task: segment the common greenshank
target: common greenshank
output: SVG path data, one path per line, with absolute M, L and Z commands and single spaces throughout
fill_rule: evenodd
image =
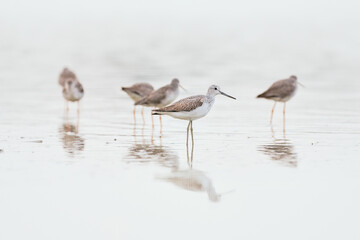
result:
M 179 83 L 179 79 L 173 79 L 170 84 L 166 85 L 151 93 L 146 97 L 136 102 L 135 101 L 135 105 L 140 105 L 148 107 L 154 107 L 159 108 L 164 107 L 170 104 L 171 103 L 178 97 L 179 93 L 179 86 L 182 87 Z M 160 123 L 162 127 L 162 121 L 160 115 Z M 152 118 L 152 125 L 154 128 L 154 123 Z
M 193 148 L 194 144 L 193 133 L 192 121 L 196 120 L 203 117 L 207 115 L 213 105 L 215 101 L 215 96 L 220 94 L 226 96 L 230 98 L 237 99 L 221 91 L 219 86 L 215 85 L 210 86 L 206 95 L 200 95 L 188 97 L 178 101 L 172 105 L 162 108 L 153 110 L 152 113 L 154 115 L 168 115 L 174 118 L 185 120 L 188 120 L 189 122 L 187 129 L 187 139 L 186 144 L 188 148 L 189 130 L 191 128 L 192 146 L 192 156 L 193 154 Z

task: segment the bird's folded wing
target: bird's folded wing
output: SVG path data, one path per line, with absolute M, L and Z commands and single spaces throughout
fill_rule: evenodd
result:
M 269 89 L 262 94 L 265 97 L 271 98 L 272 97 L 281 97 L 281 98 L 285 97 L 294 90 L 294 88 L 293 84 L 286 79 L 286 80 L 281 80 L 276 82 L 272 85 L 271 85 Z
M 161 112 L 188 112 L 193 110 L 199 107 L 203 104 L 205 96 L 200 96 L 202 95 L 198 96 L 194 96 L 182 99 L 177 102 L 173 104 L 163 108 L 157 109 L 154 111 Z

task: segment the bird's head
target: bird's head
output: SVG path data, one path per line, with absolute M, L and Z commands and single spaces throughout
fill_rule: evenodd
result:
M 294 75 L 292 75 L 288 78 L 293 80 L 295 85 L 297 84 L 303 87 L 305 87 L 303 84 L 297 81 L 297 77 Z
M 292 75 L 288 78 L 295 80 L 297 80 L 297 77 L 294 75 Z
M 171 83 L 172 88 L 178 89 L 176 88 L 180 87 L 185 91 L 187 90 L 182 86 L 180 84 L 178 79 L 174 78 Z
M 175 78 L 171 81 L 171 85 L 176 86 L 180 85 L 179 84 L 179 80 Z
M 208 90 L 207 95 L 211 96 L 215 96 L 220 94 L 236 100 L 236 98 L 229 95 L 221 91 L 219 86 L 215 85 L 211 85 Z

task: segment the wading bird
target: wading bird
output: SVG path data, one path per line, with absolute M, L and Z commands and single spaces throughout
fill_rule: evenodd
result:
M 127 93 L 134 102 L 137 102 L 146 97 L 152 92 L 154 91 L 154 90 L 153 86 L 147 83 L 138 83 L 128 87 L 122 87 L 122 90 Z M 136 110 L 136 106 L 134 105 L 133 113 L 134 117 L 134 121 L 136 124 L 136 115 L 135 117 Z M 143 123 L 145 123 L 144 114 L 144 107 L 142 107 L 141 113 L 143 121 Z
M 159 108 L 164 107 L 170 104 L 171 103 L 178 97 L 179 93 L 179 86 L 183 88 L 179 83 L 179 79 L 173 79 L 170 84 L 166 85 L 151 93 L 146 97 L 136 102 L 135 105 L 140 105 L 148 107 L 154 107 Z M 160 124 L 162 128 L 162 120 L 160 115 Z M 154 127 L 153 117 L 152 119 L 152 126 Z
M 83 87 L 79 81 L 78 80 L 75 74 L 67 68 L 63 68 L 65 69 L 60 73 L 59 80 L 59 84 L 62 86 L 63 90 L 62 92 L 66 102 L 66 112 L 68 112 L 68 101 L 74 102 L 78 102 L 78 115 L 80 111 L 79 101 L 84 95 L 84 91 Z
M 275 107 L 277 102 L 282 102 L 284 103 L 283 108 L 283 128 L 285 132 L 285 120 L 286 102 L 292 98 L 295 94 L 297 89 L 297 84 L 301 85 L 297 80 L 296 76 L 293 75 L 289 77 L 289 78 L 277 81 L 270 86 L 266 91 L 256 97 L 259 98 L 263 98 L 274 101 L 274 104 L 271 113 L 270 124 L 272 124 L 272 121 Z
M 188 148 L 189 130 L 191 130 L 192 146 L 192 156 L 193 154 L 193 148 L 194 144 L 193 133 L 192 121 L 196 120 L 203 117 L 207 115 L 215 101 L 215 96 L 220 94 L 226 96 L 230 98 L 235 99 L 235 98 L 221 91 L 220 92 L 220 87 L 216 85 L 210 86 L 206 95 L 200 95 L 188 97 L 178 101 L 172 105 L 162 108 L 153 110 L 152 113 L 154 115 L 168 115 L 174 118 L 185 120 L 188 120 L 189 122 L 187 129 L 187 139 L 186 144 Z

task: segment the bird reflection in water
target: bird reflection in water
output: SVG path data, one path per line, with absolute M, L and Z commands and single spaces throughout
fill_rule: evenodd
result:
M 59 129 L 60 138 L 63 144 L 63 147 L 68 154 L 73 157 L 75 154 L 84 150 L 85 142 L 85 140 L 78 134 L 79 126 L 79 122 L 78 120 L 76 125 L 75 125 L 69 122 L 65 121 Z
M 136 135 L 135 138 L 134 143 L 129 149 L 128 155 L 124 158 L 127 163 L 156 163 L 164 167 L 169 168 L 173 170 L 177 169 L 179 165 L 178 156 L 169 148 L 162 145 L 160 141 L 160 145 L 153 144 L 153 140 L 151 141 L 152 143 L 147 143 L 144 139 L 144 135 L 142 135 L 142 140 L 140 144 L 136 139 Z
M 137 130 L 138 130 L 136 121 L 134 121 L 133 128 L 133 133 L 134 141 L 136 144 L 137 140 Z M 145 126 L 145 122 L 144 120 L 141 128 L 141 132 L 142 140 L 144 143 Z M 156 128 L 152 127 L 151 134 L 151 144 L 153 145 L 155 144 L 154 133 L 155 129 Z M 162 128 L 160 128 L 160 132 L 159 136 L 160 142 L 160 146 L 162 143 Z
M 192 168 L 193 156 L 193 147 L 191 150 L 191 158 L 189 158 L 189 150 L 187 147 L 188 164 L 188 168 L 184 170 L 179 170 L 179 158 L 175 152 L 168 147 L 162 145 L 160 136 L 160 145 L 153 144 L 154 141 L 152 136 L 151 143 L 146 142 L 143 134 L 141 143 L 138 142 L 135 134 L 134 144 L 129 148 L 129 152 L 125 159 L 126 163 L 139 163 L 143 164 L 152 163 L 156 163 L 163 167 L 171 169 L 171 172 L 162 176 L 158 176 L 155 178 L 166 182 L 170 182 L 179 187 L 189 191 L 200 192 L 206 192 L 210 201 L 218 202 L 222 196 L 216 192 L 211 180 L 204 172 Z
M 263 153 L 271 158 L 271 160 L 276 161 L 282 164 L 283 165 L 290 167 L 297 167 L 298 164 L 297 159 L 297 155 L 295 151 L 294 152 L 294 147 L 289 139 L 286 139 L 285 136 L 283 138 L 279 139 L 275 138 L 275 134 L 272 128 L 272 132 L 273 140 L 271 143 L 258 146 L 258 151 Z
M 193 160 L 192 155 L 190 160 L 188 156 L 188 168 L 184 170 L 179 170 L 173 171 L 169 174 L 165 176 L 158 177 L 158 179 L 168 182 L 172 183 L 177 186 L 181 188 L 189 191 L 200 192 L 206 192 L 210 201 L 214 202 L 218 202 L 221 198 L 221 194 L 217 193 L 210 178 L 203 172 L 199 170 L 193 169 L 192 164 Z M 189 150 L 187 147 L 187 154 L 189 157 Z
M 211 180 L 204 172 L 189 167 L 188 169 L 184 170 L 178 170 L 170 173 L 169 175 L 157 178 L 159 179 L 168 182 L 172 183 L 179 187 L 189 191 L 200 192 L 206 192 L 210 201 L 217 202 L 221 200 L 221 195 L 216 192 Z

